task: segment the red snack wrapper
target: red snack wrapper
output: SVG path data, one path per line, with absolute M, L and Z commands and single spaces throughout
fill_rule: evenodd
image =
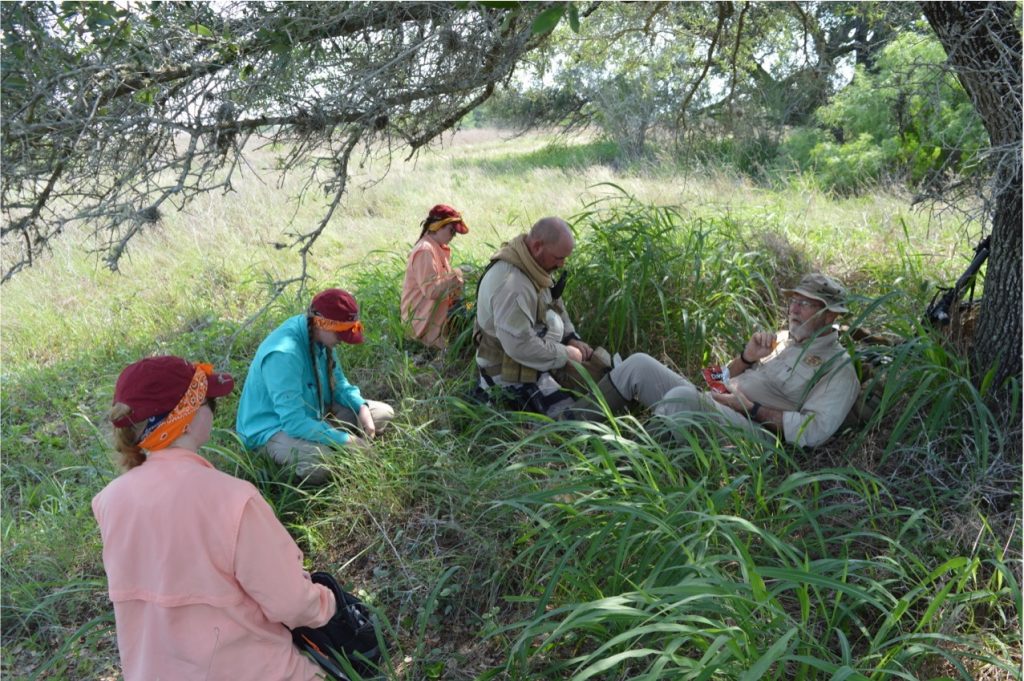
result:
M 724 382 L 724 373 L 722 367 L 718 365 L 703 368 L 703 376 L 710 390 L 715 393 L 726 394 L 730 392 Z

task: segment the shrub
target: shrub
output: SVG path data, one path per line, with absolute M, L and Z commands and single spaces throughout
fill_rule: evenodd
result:
M 979 171 L 981 156 L 988 147 L 987 133 L 961 85 L 945 66 L 945 55 L 937 39 L 904 32 L 884 49 L 873 73 L 857 66 L 852 82 L 815 114 L 820 124 L 838 134 L 839 140 L 827 141 L 823 131 L 802 129 L 792 133 L 784 144 L 779 166 L 794 165 L 800 169 L 817 173 L 824 188 L 846 193 L 855 192 L 892 178 L 904 178 L 915 185 L 959 174 L 971 175 Z

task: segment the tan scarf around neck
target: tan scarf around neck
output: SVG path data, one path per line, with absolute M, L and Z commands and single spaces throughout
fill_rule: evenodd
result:
M 491 260 L 501 260 L 509 263 L 521 270 L 528 276 L 538 291 L 553 286 L 553 281 L 550 275 L 538 265 L 526 244 L 526 235 L 522 234 L 503 245 Z

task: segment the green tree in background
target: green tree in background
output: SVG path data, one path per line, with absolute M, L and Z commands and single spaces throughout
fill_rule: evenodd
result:
M 613 3 L 601 6 L 581 23 L 579 32 L 562 31 L 528 59 L 541 84 L 528 90 L 507 92 L 501 106 L 491 107 L 497 115 L 511 113 L 518 124 L 565 124 L 570 127 L 593 126 L 619 145 L 630 159 L 650 150 L 645 145 L 664 147 L 670 141 L 678 152 L 702 152 L 710 139 L 734 140 L 739 147 L 749 143 L 765 161 L 789 126 L 809 123 L 815 111 L 843 85 L 842 68 L 859 64 L 872 69 L 882 48 L 900 30 L 919 16 L 915 6 L 904 3 L 819 3 L 805 7 L 798 3 Z M 562 103 L 559 107 L 543 106 L 552 102 Z
M 824 128 L 806 128 L 794 134 L 788 145 L 790 156 L 803 168 L 812 168 L 818 181 L 826 188 L 853 191 L 883 180 L 905 180 L 920 189 L 937 189 L 946 181 L 980 176 L 981 156 L 988 147 L 987 135 L 981 120 L 956 77 L 943 67 L 946 56 L 936 38 L 909 32 L 900 35 L 882 50 L 872 71 L 858 65 L 852 82 L 815 113 Z

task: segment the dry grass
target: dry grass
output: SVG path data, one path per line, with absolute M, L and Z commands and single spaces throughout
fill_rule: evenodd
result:
M 811 262 L 840 276 L 865 271 L 865 256 L 893 249 L 893 240 L 908 225 L 906 250 L 922 269 L 937 269 L 951 277 L 960 263 L 949 257 L 959 240 L 950 235 L 957 226 L 933 221 L 908 209 L 900 197 L 880 195 L 834 201 L 814 192 L 763 190 L 747 180 L 724 173 L 681 175 L 655 170 L 618 169 L 600 164 L 560 167 L 554 151 L 552 166 L 521 161 L 523 154 L 542 153 L 555 138 L 542 136 L 512 137 L 494 130 L 469 130 L 408 162 L 395 158 L 388 168 L 381 160 L 369 160 L 352 178 L 348 197 L 312 253 L 310 273 L 318 285 L 351 285 L 347 269 L 374 254 L 391 254 L 403 258 L 418 234 L 420 221 L 433 203 L 451 203 L 464 213 L 472 233 L 454 242 L 455 259 L 482 259 L 499 244 L 545 215 L 570 216 L 595 199 L 618 193 L 607 182 L 621 187 L 643 203 L 678 206 L 683 216 L 731 216 L 750 222 L 752 230 L 784 234 L 788 242 L 799 245 Z M 81 234 L 56 243 L 51 258 L 6 284 L 2 353 L 5 361 L 50 361 L 66 355 L 59 347 L 36 343 L 33 336 L 41 328 L 66 340 L 59 345 L 80 346 L 95 342 L 91 328 L 83 328 L 82 319 L 126 335 L 159 330 L 137 328 L 138 320 L 119 316 L 137 302 L 155 309 L 185 307 L 184 316 L 211 314 L 238 320 L 259 309 L 260 301 L 239 292 L 238 282 L 280 281 L 299 272 L 299 256 L 291 250 L 274 247 L 288 241 L 287 232 L 307 231 L 322 217 L 323 197 L 294 200 L 306 179 L 297 175 L 282 177 L 274 170 L 274 150 L 263 148 L 253 155 L 250 169 L 236 182 L 232 194 L 202 196 L 177 213 L 171 213 L 134 242 L 119 274 L 108 273 L 95 257 L 81 253 Z M 487 165 L 499 156 L 507 161 L 502 172 Z M 120 304 L 110 307 L 111 291 Z

